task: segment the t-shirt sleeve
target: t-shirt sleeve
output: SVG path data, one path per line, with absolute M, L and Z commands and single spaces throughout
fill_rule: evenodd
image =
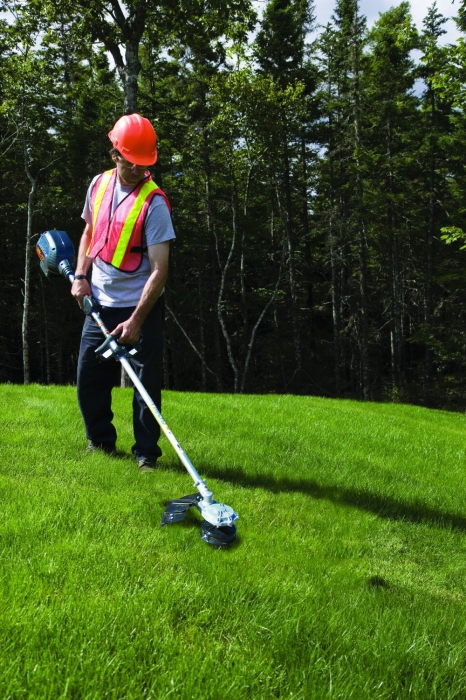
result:
M 81 213 L 81 217 L 89 226 L 92 222 L 92 211 L 90 203 L 90 199 L 93 187 L 99 176 L 95 176 L 91 182 L 87 191 L 85 202 L 82 214 Z
M 154 195 L 149 207 L 145 222 L 144 230 L 146 239 L 147 246 L 165 242 L 176 238 L 169 210 L 165 201 L 161 195 Z

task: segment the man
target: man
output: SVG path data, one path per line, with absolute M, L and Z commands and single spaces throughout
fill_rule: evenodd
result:
M 100 306 L 99 312 L 106 326 L 121 344 L 141 343 L 135 368 L 142 383 L 161 411 L 161 383 L 163 348 L 164 288 L 168 271 L 169 241 L 175 238 L 170 215 L 170 205 L 164 193 L 155 184 L 146 168 L 157 160 L 156 135 L 151 122 L 138 114 L 122 116 L 108 135 L 113 145 L 110 152 L 115 168 L 95 177 L 89 187 L 82 216 L 86 224 L 80 243 L 74 281 L 71 292 L 81 306 L 84 295 L 92 295 Z M 114 360 L 100 361 L 94 352 L 103 341 L 102 333 L 91 317 L 87 316 L 83 328 L 78 364 L 78 401 L 84 421 L 89 451 L 98 450 L 113 453 L 116 448 L 117 432 L 112 422 L 111 393 L 120 375 L 120 364 Z M 134 388 L 133 405 L 133 429 L 135 441 L 132 450 L 141 471 L 152 471 L 161 452 L 159 445 L 160 428 L 138 391 Z

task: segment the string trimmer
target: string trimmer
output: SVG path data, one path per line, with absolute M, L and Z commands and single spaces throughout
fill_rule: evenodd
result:
M 92 296 L 85 296 L 83 300 L 83 310 L 86 315 L 91 316 L 103 333 L 105 340 L 95 352 L 103 359 L 115 359 L 120 362 L 136 387 L 184 466 L 192 478 L 198 492 L 169 502 L 162 517 L 161 525 L 177 522 L 183 519 L 188 509 L 193 506 L 199 511 L 204 519 L 201 525 L 201 537 L 209 544 L 223 546 L 231 544 L 236 539 L 236 528 L 234 524 L 239 517 L 232 508 L 213 499 L 213 494 L 198 473 L 171 431 L 163 417 L 139 379 L 130 362 L 131 357 L 138 351 L 134 347 L 130 349 L 119 344 L 104 324 L 99 313 L 99 305 Z M 36 251 L 40 259 L 40 266 L 45 276 L 60 275 L 66 278 L 72 283 L 74 279 L 75 251 L 72 242 L 65 231 L 50 230 L 41 235 L 36 246 Z

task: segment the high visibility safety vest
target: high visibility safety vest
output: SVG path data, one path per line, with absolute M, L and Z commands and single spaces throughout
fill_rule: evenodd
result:
M 118 205 L 112 214 L 111 212 L 115 185 L 117 176 L 115 168 L 101 174 L 94 185 L 90 198 L 93 215 L 92 223 L 93 229 L 91 241 L 86 254 L 93 259 L 98 256 L 104 261 L 125 272 L 135 272 L 140 266 L 144 250 L 142 243 L 144 222 L 152 198 L 157 194 L 163 196 L 171 212 L 171 206 L 164 192 L 153 182 L 149 173 Z

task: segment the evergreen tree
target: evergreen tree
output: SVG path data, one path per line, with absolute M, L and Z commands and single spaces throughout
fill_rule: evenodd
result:
M 415 78 L 414 65 L 411 52 L 420 45 L 417 32 L 412 22 L 408 2 L 402 2 L 399 6 L 381 15 L 369 35 L 370 52 L 367 64 L 365 88 L 371 110 L 365 116 L 370 126 L 368 144 L 371 175 L 368 191 L 370 195 L 371 226 L 381 254 L 385 259 L 380 272 L 386 279 L 387 319 L 390 332 L 389 345 L 393 396 L 403 391 L 407 377 L 406 339 L 408 318 L 406 296 L 408 281 L 411 277 L 410 263 L 412 259 L 409 223 L 411 219 L 413 166 L 416 161 L 418 146 L 415 140 L 418 100 L 413 91 Z M 379 306 L 379 313 L 385 313 Z
M 439 38 L 447 32 L 442 28 L 447 19 L 438 13 L 435 1 L 428 11 L 423 23 L 424 27 L 421 36 L 422 55 L 419 72 L 426 86 L 421 98 L 421 120 L 422 137 L 420 153 L 422 158 L 422 174 L 419 200 L 422 211 L 420 226 L 424 222 L 425 236 L 422 241 L 419 257 L 425 264 L 419 271 L 419 278 L 424 280 L 423 289 L 423 298 L 424 318 L 419 320 L 419 329 L 416 335 L 424 340 L 425 352 L 424 391 L 427 397 L 433 393 L 434 365 L 435 327 L 434 312 L 438 288 L 435 283 L 436 263 L 442 252 L 438 244 L 440 228 L 447 223 L 445 213 L 448 197 L 448 175 L 450 168 L 448 160 L 448 151 L 445 147 L 450 139 L 451 104 L 442 98 L 434 83 L 436 75 L 444 72 L 447 68 L 448 49 L 438 45 Z
M 306 35 L 313 25 L 314 17 L 313 4 L 307 0 L 269 0 L 264 12 L 260 28 L 255 43 L 255 56 L 263 73 L 271 76 L 283 87 L 302 82 L 306 89 L 305 93 L 309 96 L 314 88 L 314 76 L 306 59 L 307 55 Z M 290 123 L 284 108 L 279 115 L 280 134 L 275 147 L 277 161 L 280 165 L 280 170 L 277 174 L 277 190 L 287 243 L 287 262 L 292 333 L 295 361 L 295 372 L 302 368 L 301 320 L 299 312 L 301 295 L 299 290 L 297 262 L 299 256 L 298 249 L 302 244 L 309 246 L 309 235 L 307 209 L 307 201 L 298 204 L 299 210 L 304 212 L 302 219 L 306 228 L 300 241 L 296 215 L 296 207 L 292 181 L 296 177 L 294 163 L 301 157 L 301 172 L 302 190 L 307 200 L 307 161 L 305 123 Z M 301 146 L 300 151 L 296 152 L 297 144 Z
M 319 216 L 326 229 L 331 273 L 330 285 L 331 289 L 335 378 L 335 389 L 337 394 L 341 393 L 343 376 L 363 398 L 369 398 L 371 390 L 370 380 L 367 251 L 367 229 L 364 192 L 365 165 L 363 161 L 364 141 L 361 77 L 363 72 L 363 50 L 366 36 L 365 19 L 359 15 L 359 3 L 355 0 L 343 0 L 337 3 L 333 18 L 333 26 L 328 26 L 319 43 L 322 82 L 321 93 L 326 124 L 323 136 L 327 154 L 323 164 L 319 208 Z M 352 338 L 342 338 L 344 325 L 351 330 Z M 355 343 L 360 353 L 347 352 Z M 353 283 L 358 280 L 357 289 Z

